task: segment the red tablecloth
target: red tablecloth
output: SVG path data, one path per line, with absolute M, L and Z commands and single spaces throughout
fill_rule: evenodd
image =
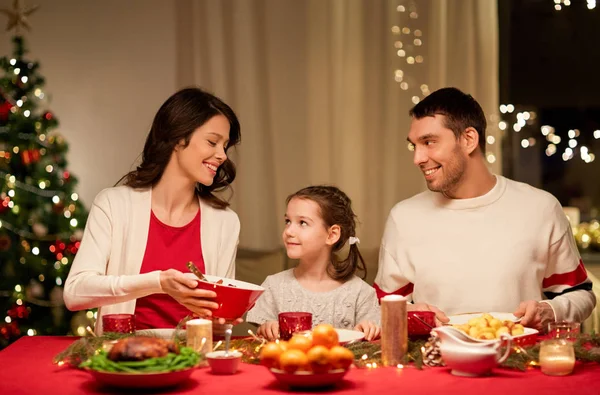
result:
M 352 394 L 400 393 L 417 395 L 430 394 L 525 395 L 545 395 L 574 393 L 600 395 L 600 364 L 578 364 L 573 375 L 562 377 L 552 377 L 544 375 L 537 369 L 524 372 L 496 369 L 493 376 L 477 378 L 464 378 L 451 375 L 447 368 L 427 368 L 421 371 L 411 367 L 400 370 L 395 368 L 361 369 L 352 369 L 337 388 L 325 391 Z M 87 372 L 65 366 L 59 367 L 52 363 L 52 358 L 75 340 L 71 337 L 24 337 L 0 352 L 0 395 L 41 394 L 115 394 L 117 390 L 100 386 Z M 242 364 L 241 371 L 234 376 L 214 376 L 205 368 L 197 369 L 192 375 L 190 380 L 178 387 L 159 393 L 180 394 L 222 394 L 248 393 L 255 395 L 285 392 L 286 388 L 279 385 L 267 369 L 261 366 Z

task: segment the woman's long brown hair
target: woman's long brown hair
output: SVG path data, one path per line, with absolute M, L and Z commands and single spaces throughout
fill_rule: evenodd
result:
M 224 152 L 241 142 L 240 124 L 233 110 L 225 103 L 215 96 L 198 88 L 186 88 L 175 93 L 162 105 L 155 116 L 144 146 L 141 163 L 135 170 L 131 171 L 121 178 L 117 184 L 122 182 L 126 185 L 135 188 L 147 188 L 155 186 L 161 178 L 175 148 L 182 140 L 187 147 L 194 131 L 216 115 L 224 115 L 230 123 L 229 142 Z M 196 190 L 197 195 L 215 208 L 223 209 L 229 206 L 229 202 L 214 195 L 213 192 L 218 192 L 229 188 L 236 175 L 236 167 L 228 157 L 217 171 L 212 185 L 208 186 L 197 183 Z

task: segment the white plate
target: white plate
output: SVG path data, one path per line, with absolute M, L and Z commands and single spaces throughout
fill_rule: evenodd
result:
M 342 329 L 340 329 L 336 328 L 336 332 L 338 333 L 339 342 L 341 346 L 350 342 L 358 341 L 362 340 L 365 336 L 366 335 L 362 332 L 354 330 Z
M 167 340 L 172 340 L 174 336 L 175 329 L 161 328 L 163 329 L 150 329 L 140 330 L 136 331 L 136 335 L 141 336 L 158 337 Z M 342 329 L 335 329 L 338 334 L 339 342 L 342 345 L 346 344 L 350 342 L 362 340 L 365 336 L 363 332 L 358 331 L 354 330 Z M 179 335 L 181 339 L 185 339 L 186 334 L 186 330 L 180 330 Z
M 454 325 L 454 324 L 459 325 L 468 323 L 469 319 L 476 318 L 482 317 L 481 316 L 486 313 L 463 313 L 465 314 L 460 314 L 448 316 L 449 320 L 450 318 L 449 324 Z M 501 321 L 505 321 L 506 320 L 516 322 L 520 319 L 511 313 L 495 312 L 488 313 L 495 318 Z
M 174 340 L 175 330 L 174 328 L 160 328 L 158 329 L 151 329 L 137 330 L 136 333 L 137 336 L 141 336 L 156 337 L 167 340 Z M 180 330 L 178 334 L 181 339 L 185 339 L 186 335 L 186 330 Z

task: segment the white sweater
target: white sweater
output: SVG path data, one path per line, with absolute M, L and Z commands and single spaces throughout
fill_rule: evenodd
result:
M 155 293 L 164 293 L 160 284 L 160 271 L 156 271 L 140 274 L 141 267 L 148 235 L 151 211 L 151 189 L 135 190 L 126 185 L 102 190 L 95 199 L 91 208 L 80 247 L 72 266 L 64 288 L 64 298 L 66 306 L 71 310 L 77 310 L 100 307 L 97 320 L 96 331 L 101 334 L 101 316 L 106 314 L 121 313 L 134 314 L 136 299 Z M 235 259 L 239 236 L 240 224 L 237 214 L 229 209 L 214 209 L 200 198 L 201 222 L 201 238 L 202 252 L 207 274 L 231 278 L 235 278 Z
M 472 312 L 513 312 L 523 300 L 547 301 L 552 307 L 557 320 L 582 321 L 590 315 L 596 302 L 591 285 L 575 244 L 569 223 L 559 203 L 550 193 L 496 175 L 497 181 L 493 189 L 483 196 L 470 199 L 447 199 L 440 193 L 427 191 L 399 203 L 392 209 L 388 218 L 381 246 L 378 273 L 374 283 L 379 296 L 390 293 L 404 294 L 416 302 L 424 302 L 438 307 L 448 314 Z

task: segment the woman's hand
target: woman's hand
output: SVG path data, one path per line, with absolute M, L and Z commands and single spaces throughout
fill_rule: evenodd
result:
M 375 339 L 380 335 L 381 329 L 379 326 L 370 321 L 362 321 L 354 328 L 355 330 L 363 332 L 365 334 L 365 338 L 367 341 L 371 341 Z
M 198 281 L 185 276 L 182 272 L 174 269 L 169 269 L 160 273 L 160 284 L 163 291 L 189 310 L 200 317 L 206 318 L 212 316 L 212 310 L 218 308 L 218 304 L 212 300 L 217 296 L 215 292 L 196 288 Z
M 268 321 L 259 326 L 257 332 L 257 336 L 261 336 L 265 338 L 270 341 L 275 341 L 279 336 L 279 326 L 278 321 Z

